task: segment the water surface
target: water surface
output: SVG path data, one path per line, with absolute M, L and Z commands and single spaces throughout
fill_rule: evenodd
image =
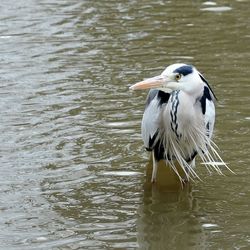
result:
M 83 1 L 73 0 L 15 1 L 0 2 L 0 110 L 1 114 L 0 133 L 1 170 L 0 179 L 0 244 L 2 249 L 247 249 L 250 245 L 250 229 L 249 138 L 250 119 L 249 108 L 250 26 L 248 1 L 135 1 Z M 168 192 L 145 186 L 145 174 L 149 156 L 144 150 L 140 134 L 140 123 L 147 92 L 132 92 L 127 89 L 133 82 L 158 74 L 168 65 L 176 62 L 193 63 L 207 78 L 218 96 L 215 140 L 220 148 L 222 157 L 237 174 L 233 175 L 226 171 L 225 176 L 211 175 L 199 164 L 198 171 L 203 181 L 193 183 L 182 191 Z

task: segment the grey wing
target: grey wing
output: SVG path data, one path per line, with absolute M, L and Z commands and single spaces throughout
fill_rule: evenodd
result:
M 213 101 L 207 99 L 206 102 L 205 120 L 206 127 L 208 134 L 209 138 L 211 138 L 213 133 L 213 131 L 215 120 L 215 106 Z
M 142 120 L 141 128 L 142 132 L 142 136 L 144 143 L 145 148 L 150 151 L 153 149 L 156 137 L 159 130 L 159 121 L 162 108 L 160 104 L 160 99 L 158 99 L 158 95 L 159 91 L 157 90 L 150 90 L 149 94 L 148 95 L 145 109 Z
M 205 86 L 204 89 L 203 95 L 201 98 L 200 103 L 201 101 L 201 106 L 202 112 L 204 116 L 205 122 L 206 127 L 209 138 L 211 138 L 213 133 L 214 124 L 215 120 L 215 107 L 213 99 L 213 93 L 209 92 L 211 91 L 209 87 Z

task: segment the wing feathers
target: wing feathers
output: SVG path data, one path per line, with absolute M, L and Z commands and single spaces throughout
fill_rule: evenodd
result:
M 163 107 L 163 105 L 167 103 L 169 98 L 170 94 L 157 90 L 150 90 L 147 99 L 145 109 L 143 116 L 141 128 L 142 130 L 142 137 L 144 142 L 144 146 L 145 146 L 147 150 L 152 150 L 154 147 L 160 126 L 161 118 Z

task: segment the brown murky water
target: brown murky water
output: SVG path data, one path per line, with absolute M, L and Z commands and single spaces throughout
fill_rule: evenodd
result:
M 250 184 L 249 135 L 250 125 L 249 100 L 250 36 L 249 2 L 245 0 L 231 1 L 135 1 L 48 0 L 40 1 L 25 0 L 17 1 L 10 0 L 0 2 L 0 157 L 0 241 L 1 249 L 248 249 L 250 245 Z M 224 159 L 237 175 L 225 171 L 226 176 L 209 175 L 200 164 L 198 168 L 203 182 L 195 182 L 181 191 L 169 192 L 144 186 L 148 154 L 144 151 L 140 133 L 140 125 L 146 92 L 128 92 L 128 86 L 141 79 L 160 73 L 167 65 L 176 62 L 192 63 L 203 73 L 213 87 L 218 97 L 215 139 L 221 150 Z

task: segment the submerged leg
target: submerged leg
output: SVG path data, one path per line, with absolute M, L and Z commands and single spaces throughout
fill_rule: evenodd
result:
M 186 174 L 184 178 L 182 178 L 183 183 L 185 183 L 185 184 L 189 182 L 190 173 L 190 169 L 186 168 L 185 168 L 187 176 Z M 188 162 L 189 166 L 193 169 L 195 168 L 195 158 L 192 159 L 192 160 Z
M 155 158 L 155 154 L 154 149 L 152 152 L 153 166 L 151 181 L 153 183 L 157 182 L 156 181 L 157 172 L 158 168 L 158 162 Z

